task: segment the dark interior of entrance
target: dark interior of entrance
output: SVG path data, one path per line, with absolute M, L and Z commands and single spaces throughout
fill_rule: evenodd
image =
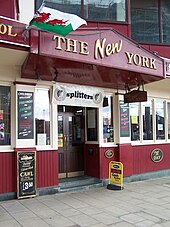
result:
M 60 105 L 62 106 L 58 106 L 58 141 L 59 163 L 59 178 L 64 178 L 80 176 L 84 175 L 84 147 L 85 115 L 85 109 L 84 107 L 80 107 L 66 106 Z

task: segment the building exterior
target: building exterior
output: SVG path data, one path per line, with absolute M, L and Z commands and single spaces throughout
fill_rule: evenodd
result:
M 46 1 L 46 6 L 66 12 L 76 14 L 86 19 L 88 23 L 65 37 L 33 28 L 27 30 L 26 26 L 43 1 L 19 1 L 9 0 L 4 2 L 0 10 L 0 166 L 0 199 L 9 198 L 28 196 L 35 192 L 33 186 L 38 189 L 36 194 L 54 193 L 58 190 L 60 179 L 86 175 L 104 180 L 108 179 L 108 166 L 111 161 L 123 162 L 124 168 L 124 178 L 131 181 L 169 174 L 170 162 L 170 100 L 169 96 L 170 54 L 169 25 L 170 9 L 168 0 L 146 1 L 123 0 L 107 1 L 61 1 Z

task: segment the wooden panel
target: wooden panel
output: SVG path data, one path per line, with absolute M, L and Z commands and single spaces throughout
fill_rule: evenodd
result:
M 133 161 L 134 159 L 133 166 L 133 174 L 137 174 L 149 172 L 153 171 L 157 171 L 161 170 L 170 169 L 170 154 L 169 149 L 170 145 L 168 144 L 159 144 L 155 145 L 137 146 L 132 147 L 133 151 Z M 154 148 L 158 148 L 162 150 L 163 152 L 163 158 L 161 162 L 156 163 L 152 161 L 150 157 L 152 150 L 156 149 Z
M 68 172 L 80 171 L 84 170 L 84 165 L 83 161 L 84 163 L 83 156 L 83 150 L 82 146 L 79 147 L 78 145 L 77 149 L 73 149 L 69 154 L 68 165 Z
M 103 148 L 100 148 L 100 168 L 99 166 L 100 170 L 100 179 L 107 179 L 109 175 L 109 162 L 112 161 L 117 161 L 119 160 L 118 153 L 118 147 L 107 147 Z M 111 158 L 106 158 L 105 153 L 108 150 L 112 150 L 114 152 L 114 156 Z
M 58 151 L 38 151 L 37 154 L 37 188 L 44 187 L 48 187 L 56 185 L 58 185 Z
M 123 167 L 124 171 L 123 170 L 124 174 L 123 172 L 124 177 L 133 175 L 133 163 L 134 159 L 133 161 L 132 145 L 130 144 L 119 144 L 119 161 L 123 163 Z
M 92 144 L 88 144 L 88 146 L 86 143 L 85 148 L 85 175 L 91 176 L 99 178 L 100 177 L 99 160 L 99 146 L 97 143 L 96 145 Z
M 0 14 L 2 16 L 8 17 L 13 19 L 17 19 L 16 16 L 17 9 L 16 2 L 15 0 L 4 0 L 6 1 L 1 1 Z M 16 10 L 15 8 L 16 6 Z
M 63 173 L 66 172 L 65 167 L 64 153 L 59 153 L 58 155 L 59 165 L 58 163 L 59 167 L 59 173 Z
M 7 152 L 0 152 L 0 193 L 15 192 L 16 190 L 16 176 L 15 159 L 15 153 L 13 152 L 5 153 Z

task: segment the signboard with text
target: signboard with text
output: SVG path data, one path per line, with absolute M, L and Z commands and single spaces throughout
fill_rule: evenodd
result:
M 33 139 L 34 137 L 34 119 L 33 102 L 33 92 L 22 91 L 18 91 L 17 96 L 18 94 L 18 139 Z
M 17 154 L 17 198 L 21 198 L 32 197 L 36 196 L 36 151 L 27 151 L 29 152 L 22 151 L 18 151 Z
M 123 189 L 123 164 L 120 162 L 115 161 L 111 161 L 109 164 L 109 183 L 107 188 L 110 189 L 114 189 L 116 188 L 120 190 Z
M 163 77 L 164 72 L 163 65 L 163 60 L 149 51 L 145 50 L 141 47 L 139 48 L 135 43 L 131 42 L 126 38 L 118 33 L 110 30 L 104 30 L 100 31 L 96 30 L 92 35 L 88 35 L 89 31 L 79 29 L 74 36 L 69 34 L 67 37 L 64 37 L 45 32 L 40 32 L 39 47 L 39 51 L 40 55 L 55 57 L 68 60 L 92 64 L 100 64 L 107 67 L 118 68 L 141 73 L 146 74 L 154 75 L 159 77 Z M 34 51 L 34 49 L 31 50 Z
M 6 18 L 2 16 L 0 16 L 0 43 L 8 43 L 17 45 L 21 46 L 25 46 L 29 47 L 29 32 L 26 31 L 26 24 L 24 24 L 18 21 L 13 20 L 9 18 Z
M 120 104 L 120 137 L 128 137 L 130 136 L 129 121 L 129 104 L 123 103 L 125 102 L 121 101 L 120 102 L 119 106 Z

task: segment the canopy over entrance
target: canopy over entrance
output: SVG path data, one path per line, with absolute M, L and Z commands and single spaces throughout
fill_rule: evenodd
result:
M 96 29 L 80 29 L 80 30 L 72 33 L 66 37 L 62 37 L 54 34 L 40 31 L 31 30 L 30 35 L 30 53 L 22 68 L 22 77 L 24 78 L 37 79 L 77 84 L 119 89 L 133 88 L 141 85 L 160 80 L 164 78 L 164 64 L 162 59 L 128 39 L 114 30 L 104 29 L 100 30 Z

